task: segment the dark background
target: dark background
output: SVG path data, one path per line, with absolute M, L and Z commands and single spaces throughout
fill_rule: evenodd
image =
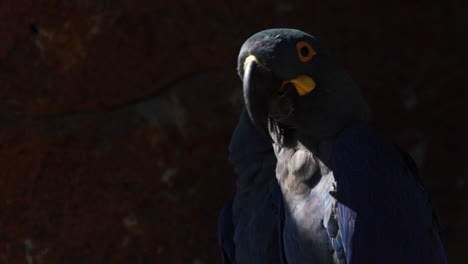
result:
M 301 29 L 314 35 L 327 45 L 360 86 L 374 113 L 374 125 L 413 155 L 419 165 L 428 189 L 445 227 L 444 238 L 451 263 L 464 263 L 468 249 L 467 142 L 468 125 L 466 121 L 468 92 L 467 39 L 467 1 L 296 1 L 264 0 L 245 5 L 240 1 L 139 1 L 130 0 L 34 1 L 0 0 L 0 263 L 187 263 L 200 264 L 219 263 L 216 226 L 218 212 L 224 202 L 234 196 L 234 176 L 227 159 L 227 146 L 241 106 L 240 82 L 235 71 L 237 52 L 245 39 L 259 30 L 274 27 L 289 27 Z

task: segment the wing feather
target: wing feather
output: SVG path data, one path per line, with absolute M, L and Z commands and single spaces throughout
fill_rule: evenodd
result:
M 337 183 L 337 198 L 338 202 L 337 217 L 348 264 L 361 263 L 446 263 L 446 256 L 439 235 L 440 229 L 436 222 L 428 196 L 421 184 L 413 174 L 415 170 L 406 161 L 408 157 L 404 157 L 398 149 L 390 142 L 368 125 L 359 124 L 345 129 L 336 139 L 333 154 L 333 168 L 335 179 Z

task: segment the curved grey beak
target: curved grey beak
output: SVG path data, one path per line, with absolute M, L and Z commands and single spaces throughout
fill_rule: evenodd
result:
M 252 54 L 246 58 L 244 65 L 243 86 L 243 91 L 244 99 L 247 111 L 250 118 L 255 127 L 267 138 L 271 139 L 268 129 L 269 115 L 270 104 L 274 94 L 279 91 L 282 82 L 274 77 L 273 73 L 268 69 L 262 66 Z

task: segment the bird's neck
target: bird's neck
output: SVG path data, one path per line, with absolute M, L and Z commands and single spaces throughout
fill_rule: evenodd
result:
M 285 146 L 278 143 L 273 144 L 277 161 L 277 179 L 281 187 L 283 194 L 291 201 L 301 201 L 307 198 L 310 194 L 312 190 L 316 190 L 317 186 L 321 186 L 326 177 L 331 171 L 331 159 L 333 141 L 328 140 L 312 145 L 306 145 L 296 139 L 295 146 Z

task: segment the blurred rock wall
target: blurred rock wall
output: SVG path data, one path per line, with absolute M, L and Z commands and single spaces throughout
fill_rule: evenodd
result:
M 219 263 L 216 228 L 218 210 L 234 191 L 234 176 L 227 159 L 227 146 L 241 106 L 240 82 L 235 71 L 237 52 L 245 39 L 259 30 L 274 27 L 299 28 L 314 35 L 326 43 L 361 87 L 374 112 L 374 124 L 414 156 L 419 165 L 445 228 L 444 236 L 451 263 L 463 263 L 468 244 L 463 238 L 468 235 L 468 218 L 467 119 L 467 2 L 453 0 L 433 2 L 413 1 L 257 1 L 247 4 L 237 1 L 179 1 L 83 0 L 47 1 L 1 0 L 0 5 L 0 263 Z

